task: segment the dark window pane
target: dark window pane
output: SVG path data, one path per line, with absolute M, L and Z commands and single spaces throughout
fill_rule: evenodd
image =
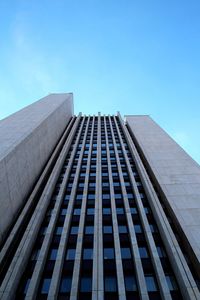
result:
M 61 235 L 62 233 L 62 231 L 63 227 L 56 227 L 55 234 L 57 235 Z
M 35 249 L 31 257 L 31 260 L 37 260 L 39 255 L 40 249 Z
M 131 259 L 131 253 L 130 248 L 121 248 L 121 253 L 122 259 Z
M 157 226 L 154 224 L 150 224 L 150 228 L 152 233 L 154 233 L 158 232 Z
M 106 276 L 105 279 L 105 292 L 116 292 L 117 290 L 117 285 L 116 278 L 112 276 Z
M 94 208 L 88 208 L 87 211 L 87 215 L 94 215 Z
M 114 248 L 104 248 L 104 259 L 114 259 Z
M 103 208 L 103 213 L 104 215 L 108 215 L 111 214 L 111 209 L 109 208 Z
M 64 216 L 66 215 L 67 211 L 67 209 L 62 209 L 61 211 L 61 215 Z
M 30 278 L 28 278 L 25 283 L 23 293 L 26 294 L 30 283 Z
M 94 232 L 94 227 L 92 226 L 86 226 L 85 229 L 85 234 L 93 234 Z
M 102 199 L 106 199 L 106 200 L 110 199 L 110 194 L 103 194 L 102 197 Z
M 150 275 L 146 275 L 145 278 L 147 287 L 147 291 L 150 292 L 154 292 L 158 290 L 157 287 L 157 286 L 154 276 Z
M 58 249 L 51 249 L 50 256 L 50 258 L 48 259 L 52 260 L 56 260 L 57 253 Z
M 122 208 L 116 208 L 116 213 L 120 215 L 123 214 L 124 214 L 124 209 Z
M 78 209 L 74 209 L 74 215 L 80 215 L 81 213 L 81 209 L 77 208 Z
M 137 291 L 137 289 L 136 280 L 134 276 L 125 276 L 125 283 L 126 291 L 130 292 L 133 291 Z
M 121 225 L 117 228 L 119 229 L 119 233 L 127 233 L 127 227 L 125 225 Z
M 135 207 L 131 207 L 130 210 L 131 214 L 137 214 L 137 209 Z
M 88 260 L 94 259 L 93 258 L 93 249 L 91 248 L 87 248 L 83 249 L 83 259 Z
M 166 275 L 166 278 L 168 286 L 170 291 L 178 290 L 178 289 L 174 276 L 170 275 Z
M 81 284 L 80 288 L 81 292 L 91 292 L 92 288 L 92 278 L 90 277 L 83 277 L 81 280 Z
M 148 254 L 147 249 L 146 247 L 139 247 L 139 251 L 141 259 L 142 258 L 148 258 Z
M 165 257 L 166 257 L 166 254 L 162 246 L 157 246 L 157 248 L 158 254 L 160 258 Z
M 142 233 L 142 229 L 141 225 L 137 224 L 135 224 L 134 227 L 136 233 Z
M 41 294 L 47 294 L 49 290 L 51 279 L 52 278 L 44 278 L 42 283 Z
M 111 234 L 112 232 L 112 226 L 103 226 L 103 233 L 107 234 Z
M 78 227 L 76 226 L 72 226 L 71 228 L 71 232 L 70 233 L 74 235 L 74 234 L 78 234 Z
M 61 279 L 60 292 L 61 293 L 69 293 L 71 289 L 71 284 L 72 280 L 71 277 L 64 277 Z
M 73 248 L 69 248 L 67 251 L 66 260 L 74 260 L 75 258 L 75 254 L 76 250 Z

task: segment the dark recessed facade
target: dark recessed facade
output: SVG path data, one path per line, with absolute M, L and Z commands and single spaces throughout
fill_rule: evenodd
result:
M 200 168 L 149 116 L 127 116 L 125 123 L 119 114 L 108 116 L 97 115 L 93 116 L 73 115 L 72 94 L 53 94 L 41 100 L 40 114 L 49 106 L 53 107 L 48 119 L 44 113 L 38 125 L 26 134 L 25 140 L 30 140 L 40 126 L 42 134 L 37 135 L 38 142 L 33 147 L 41 147 L 42 140 L 49 144 L 48 127 L 57 132 L 56 126 L 62 131 L 55 139 L 54 144 L 48 152 L 48 148 L 35 178 L 29 181 L 26 194 L 20 198 L 12 216 L 2 226 L 0 261 L 0 299 L 30 299 L 110 300 L 118 299 L 122 300 L 200 299 L 199 284 L 199 260 L 198 223 L 199 213 L 198 191 Z M 31 154 L 26 163 L 29 166 L 37 163 L 37 155 Z M 66 117 L 58 127 L 58 122 L 64 113 Z M 34 105 L 27 110 L 38 113 L 38 109 L 34 109 Z M 16 146 L 9 148 L 10 153 L 15 153 Z M 56 119 L 51 119 L 56 109 L 58 113 Z M 10 175 L 8 166 L 5 170 L 6 177 Z M 196 185 L 196 189 L 189 194 L 189 190 Z M 18 147 L 24 142 L 24 137 L 20 141 Z M 8 183 L 8 190 L 14 187 Z M 21 176 L 19 166 L 17 176 Z M 13 202 L 7 200 L 11 205 L 13 210 Z M 59 96 L 60 103 L 55 101 Z M 46 129 L 42 128 L 46 121 Z M 30 172 L 24 168 L 22 172 Z M 15 122 L 12 118 L 9 122 Z M 6 205 L 2 206 L 1 212 Z

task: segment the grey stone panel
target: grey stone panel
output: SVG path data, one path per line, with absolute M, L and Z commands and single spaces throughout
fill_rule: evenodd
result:
M 25 199 L 30 192 L 37 178 L 52 152 L 73 114 L 73 98 L 72 94 L 51 94 L 0 121 L 0 208 L 0 244 L 16 215 L 24 202 Z
M 174 215 L 181 227 L 199 262 L 200 262 L 200 182 L 200 167 L 175 141 L 162 129 L 148 116 L 126 116 L 127 125 L 132 132 L 148 163 L 166 198 L 167 203 L 172 210 Z

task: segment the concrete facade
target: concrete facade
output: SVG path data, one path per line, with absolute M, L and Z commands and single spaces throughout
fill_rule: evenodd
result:
M 4 119 L 0 121 L 0 208 L 0 244 L 20 208 L 24 202 L 26 197 L 31 190 L 54 148 L 58 142 L 63 132 L 73 115 L 73 94 L 51 94 L 47 96 Z
M 197 259 L 200 263 L 200 167 L 175 141 L 162 129 L 148 116 L 126 116 L 127 126 L 132 133 L 138 144 L 140 149 L 152 171 L 165 196 L 165 198 L 181 228 L 194 252 Z

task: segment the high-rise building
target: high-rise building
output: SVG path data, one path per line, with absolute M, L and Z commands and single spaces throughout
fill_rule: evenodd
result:
M 200 299 L 199 281 L 200 275 L 200 166 L 178 145 L 148 116 L 126 116 L 125 122 L 119 114 L 86 116 L 81 114 L 74 116 L 72 94 L 52 94 L 5 119 L 0 122 L 0 282 L 0 299 L 40 299 L 101 300 L 105 299 L 158 300 Z

